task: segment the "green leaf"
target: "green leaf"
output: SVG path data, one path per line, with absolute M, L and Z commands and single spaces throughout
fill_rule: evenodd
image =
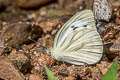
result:
M 47 74 L 49 80 L 56 80 L 56 78 L 53 74 L 48 68 L 49 67 L 45 67 L 45 70 Z
M 111 67 L 110 67 L 105 75 L 104 74 L 103 80 L 117 80 L 118 67 L 118 61 L 117 61 L 113 63 Z

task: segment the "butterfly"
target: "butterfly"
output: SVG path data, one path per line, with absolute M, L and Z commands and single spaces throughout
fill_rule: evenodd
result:
M 91 10 L 84 10 L 79 12 L 78 12 L 71 18 L 66 22 L 58 32 L 56 36 L 54 41 L 54 45 L 53 49 L 51 49 L 50 53 L 52 57 L 59 61 L 62 61 L 77 65 L 82 65 L 86 64 L 91 65 L 96 63 L 100 61 L 102 57 L 103 49 L 102 40 L 98 32 L 97 31 L 95 24 L 95 22 L 93 14 Z
M 94 0 L 93 6 L 93 10 L 95 18 L 95 19 L 102 20 L 109 21 L 109 19 L 110 19 L 112 14 L 112 10 L 110 6 L 110 2 L 109 4 L 107 0 Z

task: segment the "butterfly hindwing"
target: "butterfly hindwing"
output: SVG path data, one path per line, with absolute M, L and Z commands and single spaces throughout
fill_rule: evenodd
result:
M 84 63 L 91 64 L 97 63 L 97 62 L 101 59 L 103 50 L 102 41 L 98 33 L 96 32 L 98 31 L 87 29 L 88 28 L 84 29 L 81 28 L 77 29 L 74 31 L 70 33 L 69 34 L 62 43 L 63 44 L 59 44 L 59 47 L 58 45 L 55 51 L 56 51 L 55 55 L 56 53 L 59 60 L 59 57 L 61 61 L 63 61 L 78 65 L 83 65 Z
M 100 36 L 99 33 L 98 33 L 96 28 L 93 14 L 91 10 L 84 10 L 80 12 L 79 12 L 74 16 L 67 22 L 66 22 L 57 34 L 57 36 L 55 38 L 53 53 L 50 54 L 54 57 L 54 58 L 58 60 L 67 62 L 73 64 L 79 65 L 83 65 L 85 63 L 90 64 L 94 64 L 96 63 L 101 59 L 103 51 L 102 41 Z

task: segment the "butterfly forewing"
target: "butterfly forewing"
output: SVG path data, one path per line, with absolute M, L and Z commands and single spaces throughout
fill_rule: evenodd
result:
M 53 53 L 51 54 L 54 58 L 58 60 L 67 62 L 73 64 L 79 65 L 83 65 L 85 63 L 89 64 L 93 64 L 97 63 L 101 59 L 103 51 L 103 47 L 101 38 L 98 32 L 97 31 L 95 24 L 94 17 L 92 11 L 88 10 L 84 10 L 78 13 L 74 16 L 66 23 L 65 24 L 60 30 L 57 35 L 55 39 Z
M 85 26 L 86 28 L 86 24 L 88 28 L 91 28 L 92 25 L 92 29 L 96 29 L 96 27 L 93 28 L 93 25 L 96 25 L 94 24 L 95 22 L 93 18 L 94 18 L 94 17 L 91 11 L 89 10 L 83 10 L 85 11 L 78 12 L 69 20 L 66 22 L 58 32 L 55 38 L 54 43 L 54 49 L 55 49 L 59 42 L 63 40 L 64 40 L 64 39 L 69 33 L 73 31 L 73 29 L 80 27 L 81 27 Z M 87 18 L 87 22 L 86 20 Z M 82 25 L 84 26 L 81 26 Z
M 93 6 L 93 10 L 95 18 L 95 19 L 100 20 L 104 20 L 109 21 L 110 17 L 111 19 L 112 11 L 110 5 L 107 0 L 94 0 Z

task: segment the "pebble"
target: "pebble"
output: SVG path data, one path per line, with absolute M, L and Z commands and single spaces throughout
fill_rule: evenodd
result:
M 49 2 L 54 1 L 56 0 L 16 0 L 17 5 L 22 8 L 35 8 L 39 7 L 44 4 L 47 4 Z

